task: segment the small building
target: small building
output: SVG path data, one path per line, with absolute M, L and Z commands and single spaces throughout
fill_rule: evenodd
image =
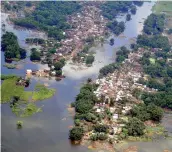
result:
M 26 72 L 26 74 L 30 75 L 31 73 L 32 75 L 32 70 L 31 69 L 27 69 Z
M 113 116 L 113 120 L 117 120 L 118 118 L 118 114 L 114 114 Z
M 101 112 L 101 109 L 97 109 L 96 112 L 99 113 Z

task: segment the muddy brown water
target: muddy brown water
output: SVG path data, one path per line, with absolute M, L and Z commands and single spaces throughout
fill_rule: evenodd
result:
M 11 111 L 9 104 L 1 104 L 1 127 L 2 131 L 1 138 L 1 147 L 4 152 L 48 152 L 86 152 L 91 151 L 86 147 L 78 145 L 72 145 L 68 138 L 68 134 L 70 126 L 73 125 L 73 121 L 72 117 L 67 110 L 67 105 L 74 101 L 75 97 L 79 92 L 80 86 L 86 81 L 89 76 L 94 79 L 98 76 L 98 72 L 101 67 L 114 61 L 115 53 L 116 48 L 124 45 L 129 46 L 131 39 L 135 38 L 139 34 L 142 29 L 143 25 L 141 22 L 143 22 L 143 18 L 145 18 L 150 14 L 153 3 L 146 3 L 142 7 L 138 7 L 136 15 L 132 15 L 132 20 L 126 23 L 126 29 L 124 32 L 124 36 L 118 37 L 110 36 L 115 38 L 115 42 L 113 47 L 106 43 L 102 47 L 99 45 L 91 49 L 96 50 L 96 61 L 91 69 L 84 70 L 84 72 L 78 71 L 71 71 L 68 65 L 64 67 L 64 71 L 66 78 L 60 81 L 51 80 L 42 78 L 31 78 L 31 85 L 25 90 L 33 90 L 36 83 L 40 82 L 48 84 L 51 87 L 57 89 L 56 94 L 52 98 L 42 101 L 35 103 L 39 106 L 43 106 L 43 112 L 35 114 L 31 117 L 25 118 L 19 118 L 14 115 Z M 137 146 L 140 152 L 161 152 L 165 149 L 172 150 L 172 140 L 163 140 L 155 142 L 140 142 L 128 143 L 117 150 L 122 152 L 124 148 L 133 145 Z M 34 70 L 42 68 L 45 68 L 45 66 L 40 64 L 34 64 L 30 62 L 29 58 L 22 61 L 16 63 L 20 65 L 20 69 L 10 69 L 10 70 L 5 67 L 1 66 L 1 70 L 2 74 L 16 74 L 21 76 L 25 76 L 26 69 L 30 69 Z M 14 32 L 18 36 L 19 44 L 23 47 L 28 48 L 29 46 L 24 43 L 25 38 L 33 36 L 32 31 L 26 30 L 22 30 L 14 29 L 13 25 L 6 24 L 6 30 Z M 16 121 L 21 120 L 24 122 L 23 128 L 20 130 L 16 130 Z M 1 51 L 1 65 L 5 64 L 4 63 L 4 55 Z M 170 132 L 172 129 L 172 125 L 166 123 L 166 127 Z M 171 114 L 168 119 L 165 117 L 164 121 L 166 122 L 170 119 L 171 122 Z M 42 38 L 44 34 L 38 36 Z M 4 16 L 2 16 L 3 21 Z M 120 20 L 122 18 L 117 18 Z M 29 56 L 29 50 L 28 53 Z

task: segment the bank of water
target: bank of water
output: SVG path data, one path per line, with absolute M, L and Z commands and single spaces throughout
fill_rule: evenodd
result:
M 115 37 L 115 42 L 114 46 L 110 46 L 109 44 L 105 43 L 103 47 L 99 46 L 92 48 L 96 53 L 96 60 L 92 68 L 82 71 L 83 70 L 74 71 L 69 68 L 69 65 L 66 65 L 63 70 L 67 77 L 60 81 L 58 81 L 40 78 L 31 78 L 31 84 L 27 90 L 33 90 L 35 84 L 39 82 L 46 83 L 51 87 L 57 90 L 56 94 L 50 99 L 35 103 L 39 106 L 43 105 L 43 112 L 37 114 L 31 117 L 25 118 L 18 118 L 12 113 L 10 108 L 8 104 L 1 105 L 2 139 L 2 150 L 9 152 L 21 152 L 25 151 L 30 152 L 39 152 L 37 151 L 46 152 L 48 151 L 53 152 L 88 152 L 87 147 L 80 146 L 76 146 L 72 145 L 68 139 L 68 133 L 70 128 L 73 123 L 72 117 L 67 110 L 67 106 L 73 101 L 75 100 L 75 96 L 79 93 L 79 89 L 81 85 L 85 82 L 88 77 L 95 79 L 97 77 L 99 69 L 103 66 L 110 63 L 114 61 L 116 48 L 125 45 L 129 45 L 131 38 L 135 38 L 140 32 L 142 28 L 142 23 L 138 22 L 143 22 L 143 18 L 146 18 L 151 12 L 152 3 L 144 3 L 143 7 L 138 8 L 136 15 L 132 16 L 132 20 L 126 23 L 126 29 L 124 33 L 124 37 Z M 23 61 L 17 63 L 21 65 L 21 69 L 12 69 L 10 70 L 6 68 L 1 66 L 3 74 L 8 74 L 10 73 L 19 75 L 24 76 L 26 69 L 38 69 L 45 66 L 38 64 L 32 64 L 28 58 Z M 135 144 L 142 147 L 141 148 L 140 152 L 154 152 L 148 147 L 158 147 L 153 151 L 160 152 L 162 148 L 167 149 L 171 148 L 168 143 L 172 141 L 167 141 L 165 140 L 162 145 L 153 143 L 144 143 L 140 142 Z M 24 43 L 24 39 L 29 36 L 30 37 L 32 36 L 31 31 L 18 30 L 14 29 L 12 25 L 7 25 L 9 26 L 6 30 L 14 32 L 18 36 L 20 45 L 26 48 L 29 47 Z M 16 129 L 16 121 L 21 119 L 24 123 L 23 127 L 20 131 Z M 1 64 L 5 63 L 4 62 L 4 57 L 2 52 L 1 57 Z M 145 144 L 146 150 L 144 148 L 141 144 Z M 120 148 L 119 151 L 123 151 Z

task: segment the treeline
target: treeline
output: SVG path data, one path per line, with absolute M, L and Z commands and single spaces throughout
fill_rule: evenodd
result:
M 39 51 L 38 52 L 36 48 L 32 48 L 31 51 L 30 60 L 33 61 L 40 61 L 41 59 L 41 53 Z
M 151 120 L 159 122 L 162 118 L 163 114 L 163 110 L 159 107 L 153 104 L 145 105 L 147 104 L 140 104 L 134 107 L 133 108 L 131 111 L 131 116 L 134 117 L 138 118 L 139 119 L 144 122 L 148 120 Z
M 22 10 L 26 7 L 31 7 L 33 4 L 33 2 L 29 1 L 15 1 L 11 2 L 13 1 L 10 1 L 6 2 L 8 1 L 3 1 L 2 4 L 2 8 L 6 11 L 13 11 L 18 12 Z M 35 6 L 35 1 L 34 4 Z
M 96 84 L 89 83 L 91 82 L 91 80 L 87 80 L 90 82 L 86 84 L 80 89 L 80 93 L 77 95 L 76 100 L 76 101 L 71 104 L 75 109 L 76 112 L 74 120 L 76 127 L 72 128 L 70 131 L 69 136 L 71 140 L 81 140 L 84 134 L 83 135 L 84 131 L 82 126 L 81 128 L 81 124 L 80 122 L 81 120 L 85 120 L 89 122 L 96 122 L 98 119 L 96 115 L 92 113 L 91 112 L 94 105 L 97 101 L 98 100 L 95 94 L 93 93 L 97 88 Z
M 150 35 L 156 35 L 162 33 L 164 28 L 165 16 L 162 14 L 159 15 L 155 14 L 151 14 L 151 16 L 150 14 L 146 20 L 145 19 L 143 31 L 147 34 Z
M 45 44 L 45 40 L 40 38 L 26 38 L 25 42 L 26 40 L 26 43 L 35 44 L 41 44 L 39 45 L 44 44 Z
M 113 22 L 106 23 L 108 24 L 106 25 L 112 32 L 118 36 L 119 35 L 123 32 L 124 32 L 125 28 L 125 23 L 123 21 L 118 23 L 115 19 Z
M 20 48 L 20 47 L 17 40 L 17 36 L 15 35 L 11 32 L 7 32 L 2 36 L 1 47 L 2 51 L 6 52 L 4 53 L 5 59 L 12 59 L 16 58 L 18 59 L 22 59 L 26 58 L 26 51 L 24 49 Z
M 157 48 L 162 48 L 164 50 L 169 51 L 170 49 L 170 47 L 169 42 L 167 37 L 161 35 L 149 36 L 148 36 L 144 34 L 142 35 L 138 35 L 137 40 L 137 44 L 141 46 L 141 47 L 145 47 L 146 45 L 146 47 Z
M 144 72 L 150 76 L 147 80 L 141 79 L 143 80 L 139 80 L 139 83 L 143 84 L 151 88 L 157 89 L 159 91 L 155 93 L 149 93 L 145 92 L 141 93 L 141 98 L 144 102 L 146 104 L 154 103 L 155 105 L 160 106 L 164 108 L 172 108 L 172 68 L 170 63 L 168 60 L 172 58 L 171 50 L 171 46 L 170 45 L 167 37 L 160 35 L 156 35 L 162 33 L 164 29 L 164 22 L 165 18 L 164 15 L 159 15 L 151 14 L 145 22 L 144 25 L 144 32 L 151 35 L 152 36 L 148 36 L 144 34 L 137 37 L 137 44 L 142 47 L 148 47 L 149 52 L 150 51 L 154 51 L 152 53 L 148 52 L 144 53 L 143 57 L 141 58 L 140 62 L 143 66 Z
M 135 14 L 136 12 L 136 8 L 135 4 L 137 4 L 132 2 L 133 1 L 108 1 L 104 3 L 101 7 L 102 11 L 102 15 L 110 20 L 114 19 L 118 14 L 122 12 L 123 13 L 128 13 L 130 10 L 132 14 Z
M 156 93 L 143 93 L 142 96 L 143 101 L 147 104 L 149 103 L 153 103 L 164 108 L 172 108 L 172 68 L 167 60 L 168 58 L 172 57 L 169 53 L 162 50 L 158 50 L 154 55 L 150 55 L 150 53 L 144 54 L 141 60 L 141 64 L 143 65 L 144 72 L 150 76 L 148 80 L 140 80 L 139 83 L 143 84 L 151 88 L 158 89 L 158 92 Z M 155 63 L 151 63 L 149 58 L 153 58 L 155 61 Z
M 150 93 L 146 93 L 146 92 L 142 94 L 142 100 L 147 104 L 153 103 L 158 106 L 160 106 L 164 108 L 168 108 L 172 109 L 172 91 L 168 92 L 158 92 L 154 94 Z
M 116 69 L 118 69 L 123 61 L 127 58 L 128 58 L 128 55 L 130 51 L 124 46 L 122 46 L 116 53 L 116 62 L 114 63 L 112 63 L 103 67 L 99 70 L 99 78 L 101 78 L 108 75 L 109 73 L 113 73 Z
M 69 15 L 79 10 L 81 7 L 78 2 L 70 1 L 41 1 L 33 12 L 29 14 L 24 18 L 19 19 L 15 20 L 14 21 L 15 24 L 21 26 L 28 28 L 35 29 L 43 30 L 47 32 L 49 37 L 52 37 L 58 40 L 60 40 L 64 38 L 65 36 L 63 33 L 64 30 L 70 28 L 70 25 L 66 22 L 66 18 L 68 14 Z

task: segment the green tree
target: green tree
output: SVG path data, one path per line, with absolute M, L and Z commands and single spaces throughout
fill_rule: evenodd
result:
M 69 138 L 72 140 L 76 141 L 81 140 L 84 134 L 84 132 L 83 128 L 79 127 L 75 127 L 71 129 L 69 134 Z
M 32 50 L 30 57 L 31 62 L 32 61 L 36 61 L 34 60 L 39 61 L 41 60 L 41 53 L 36 50 Z
M 60 62 L 56 62 L 55 64 L 54 62 L 54 66 L 55 68 L 53 69 L 57 70 L 61 70 L 61 69 L 63 66 L 64 65 Z
M 153 104 L 149 104 L 147 108 L 147 109 L 150 114 L 152 120 L 160 122 L 159 121 L 162 119 L 163 115 L 163 110 L 159 107 Z
M 94 61 L 94 56 L 92 55 L 88 55 L 90 56 L 87 56 L 86 60 L 86 64 L 92 64 Z
M 130 21 L 131 19 L 131 14 L 127 14 L 126 17 L 126 21 Z
M 95 126 L 94 130 L 97 132 L 102 132 L 107 133 L 108 131 L 108 126 L 107 125 L 99 124 Z
M 140 136 L 144 134 L 144 131 L 145 127 L 144 123 L 137 118 L 133 117 L 134 118 L 129 119 L 129 121 L 126 125 L 126 127 L 128 130 L 128 134 L 132 136 Z

